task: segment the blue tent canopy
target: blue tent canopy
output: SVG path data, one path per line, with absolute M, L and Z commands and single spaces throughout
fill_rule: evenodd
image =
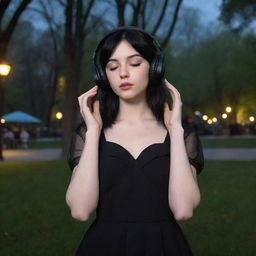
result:
M 0 118 L 3 119 L 7 122 L 11 122 L 26 123 L 39 123 L 43 122 L 39 119 L 33 116 L 21 111 L 16 111 L 5 115 Z

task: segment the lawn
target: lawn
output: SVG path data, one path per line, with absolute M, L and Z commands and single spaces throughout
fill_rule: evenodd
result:
M 81 239 L 94 217 L 93 215 L 88 222 L 80 222 L 72 219 L 68 208 L 65 203 L 65 193 L 69 182 L 70 172 L 64 160 L 34 163 L 0 163 L 0 217 L 1 221 L 0 230 L 0 255 L 13 256 L 47 255 L 72 256 Z M 198 178 L 202 196 L 201 203 L 195 211 L 192 219 L 183 222 L 179 222 L 196 256 L 249 256 L 256 255 L 255 243 L 256 239 L 255 216 L 256 211 L 255 196 L 256 172 L 256 161 L 205 161 L 205 168 Z
M 256 138 L 211 138 L 213 139 L 208 138 L 200 137 L 200 139 L 204 148 L 255 148 L 256 146 Z
M 60 148 L 61 146 L 61 140 L 45 141 L 35 141 L 31 140 L 28 145 L 29 150 L 30 149 L 34 149 L 49 148 Z
M 256 138 L 212 138 L 214 139 L 209 138 L 205 138 L 201 135 L 200 139 L 204 148 L 255 148 L 256 146 Z M 62 143 L 61 140 L 55 139 L 57 140 L 49 141 L 35 141 L 33 140 L 29 141 L 28 145 L 28 149 L 33 149 L 54 148 L 60 148 Z M 21 149 L 21 147 L 18 148 Z

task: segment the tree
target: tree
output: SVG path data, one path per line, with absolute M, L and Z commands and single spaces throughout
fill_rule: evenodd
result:
M 46 65 L 50 66 L 51 73 L 48 77 L 48 82 L 47 80 L 48 88 L 48 96 L 45 103 L 45 107 L 47 110 L 46 115 L 45 125 L 49 131 L 50 124 L 51 113 L 55 103 L 57 87 L 58 79 L 60 71 L 59 57 L 60 53 L 61 43 L 60 37 L 61 38 L 60 32 L 62 25 L 58 24 L 56 20 L 56 15 L 55 10 L 61 8 L 56 1 L 44 0 L 39 0 L 39 8 L 29 8 L 34 11 L 38 14 L 41 15 L 44 21 L 48 26 L 48 33 L 50 40 L 51 47 L 47 48 L 47 51 L 52 52 L 50 60 L 46 53 L 45 57 Z
M 86 7 L 84 5 L 84 1 L 80 0 L 75 1 L 73 0 L 66 0 L 65 11 L 65 24 L 64 47 L 65 75 L 66 81 L 64 104 L 63 115 L 64 116 L 62 126 L 63 151 L 62 152 L 64 157 L 67 154 L 71 135 L 77 120 L 78 107 L 77 96 L 79 85 L 80 80 L 81 62 L 83 54 L 83 44 L 85 39 L 89 32 L 86 28 L 86 25 L 89 18 L 90 13 L 94 3 L 94 0 L 89 1 Z
M 222 0 L 221 11 L 221 15 L 220 17 L 223 22 L 229 26 L 234 31 L 239 32 L 245 29 L 248 25 L 254 21 L 255 21 L 256 15 L 256 0 Z
M 191 105 L 194 111 L 197 110 L 203 111 L 211 116 L 216 116 L 221 119 L 221 115 L 228 104 L 232 107 L 232 111 L 228 119 L 234 122 L 238 122 L 238 114 L 241 108 L 245 110 L 250 106 L 245 103 L 256 97 L 255 83 L 256 79 L 255 69 L 256 63 L 253 53 L 256 47 L 255 42 L 255 36 L 242 37 L 229 32 L 223 32 L 203 41 L 196 49 L 184 51 L 181 55 L 173 57 L 172 66 L 170 70 L 171 78 L 177 84 L 183 98 L 184 106 Z
M 169 0 L 158 1 L 154 2 L 155 1 L 138 0 L 134 1 L 125 0 L 121 1 L 119 0 L 115 0 L 115 5 L 113 5 L 111 1 L 110 3 L 116 10 L 117 17 L 116 18 L 117 22 L 113 26 L 134 26 L 139 27 L 149 32 L 155 37 L 158 31 L 164 26 L 161 43 L 163 49 L 168 45 L 169 41 L 173 34 L 178 18 L 179 13 L 183 0 L 178 0 L 170 5 Z M 170 8 L 174 9 L 172 15 L 167 12 Z M 129 13 L 131 18 L 127 18 L 127 13 Z M 159 4 L 161 6 L 159 9 Z M 168 16 L 172 16 L 171 18 Z M 154 19 L 151 18 L 154 17 Z
M 9 5 L 15 1 L 7 0 L 5 0 L 0 2 L 0 61 L 4 61 L 5 60 L 8 49 L 9 44 L 14 31 L 18 21 L 21 15 L 26 8 L 30 3 L 33 0 L 26 0 L 20 1 L 19 5 L 16 6 L 13 14 L 9 20 L 5 26 L 5 24 L 4 15 L 7 13 Z M 4 102 L 4 97 L 5 91 L 2 79 L 0 79 L 0 118 L 3 114 Z M 0 160 L 3 160 L 2 149 L 2 126 L 0 123 Z

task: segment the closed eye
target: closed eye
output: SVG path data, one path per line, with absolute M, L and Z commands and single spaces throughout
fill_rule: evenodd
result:
M 138 64 L 130 64 L 131 66 L 136 67 L 141 65 L 141 63 L 136 63 Z M 113 71 L 117 69 L 119 67 L 112 67 L 114 68 L 109 68 L 110 71 Z
M 140 63 L 138 63 L 136 64 L 131 64 L 131 66 L 136 66 L 134 67 L 139 66 L 142 64 Z

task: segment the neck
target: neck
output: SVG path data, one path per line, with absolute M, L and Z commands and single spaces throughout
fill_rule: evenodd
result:
M 140 101 L 131 100 L 127 101 L 123 99 L 119 98 L 119 111 L 117 116 L 116 121 L 125 121 L 136 122 L 148 120 L 156 120 L 156 119 L 151 110 L 148 106 L 145 100 L 144 101 L 140 100 Z

